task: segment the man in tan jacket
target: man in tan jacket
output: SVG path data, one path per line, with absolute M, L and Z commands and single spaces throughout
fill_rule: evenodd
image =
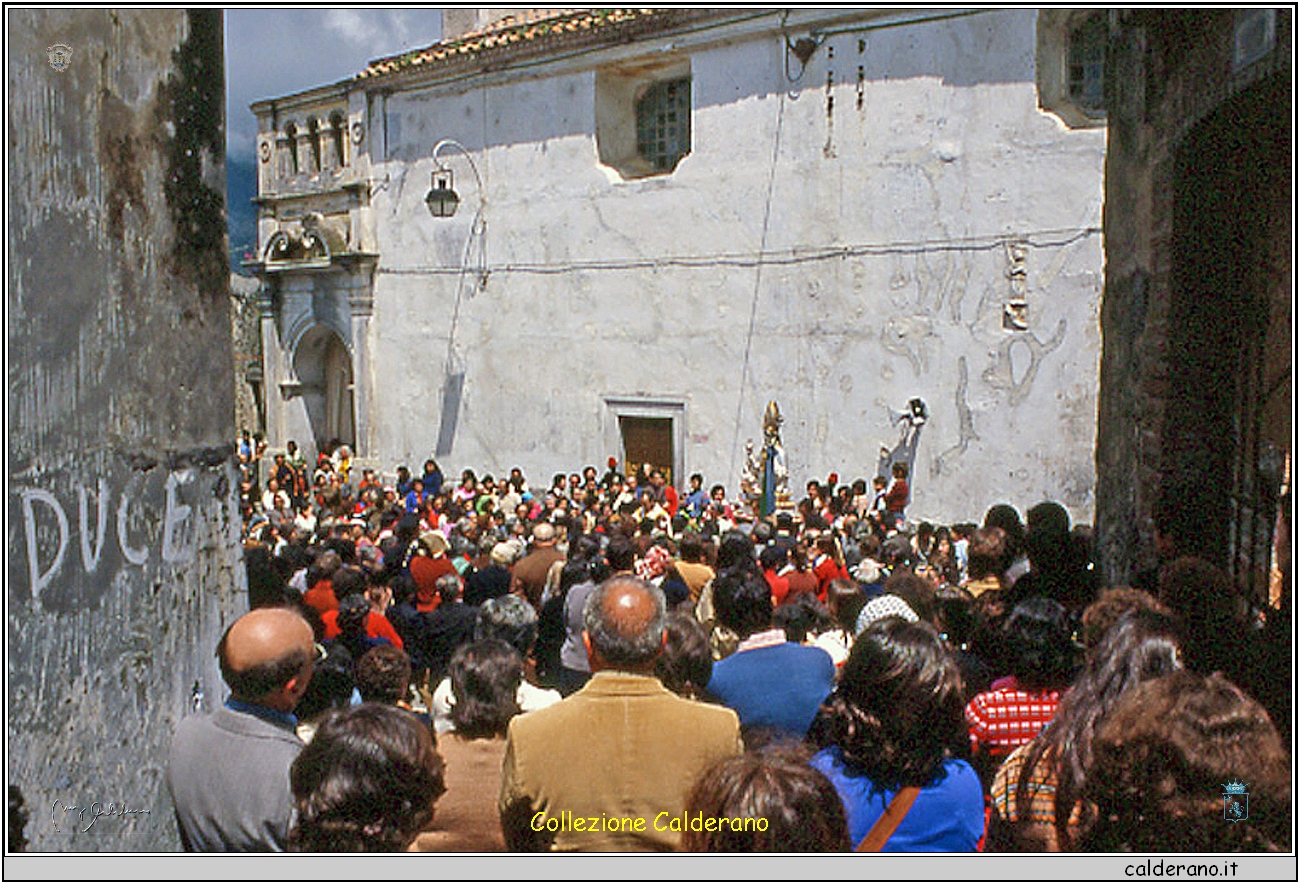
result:
M 614 577 L 593 591 L 584 608 L 584 639 L 594 675 L 585 687 L 556 705 L 514 718 L 509 725 L 499 806 L 505 842 L 509 850 L 618 851 L 674 850 L 680 841 L 686 797 L 699 776 L 714 762 L 743 752 L 737 716 L 730 710 L 685 700 L 669 692 L 651 673 L 666 640 L 664 596 L 658 589 L 634 577 Z

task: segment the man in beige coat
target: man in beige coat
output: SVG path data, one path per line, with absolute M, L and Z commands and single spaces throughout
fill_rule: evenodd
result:
M 731 710 L 685 700 L 668 691 L 651 673 L 666 640 L 664 596 L 658 589 L 633 577 L 615 577 L 593 591 L 584 608 L 584 639 L 594 675 L 585 687 L 558 704 L 511 720 L 503 768 L 500 805 L 503 833 L 509 850 L 620 851 L 674 850 L 679 844 L 686 798 L 697 779 L 713 763 L 742 752 L 738 719 Z

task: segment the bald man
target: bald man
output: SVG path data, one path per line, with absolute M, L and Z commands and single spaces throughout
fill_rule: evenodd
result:
M 654 663 L 666 644 L 665 598 L 657 588 L 632 576 L 617 576 L 593 590 L 584 607 L 585 640 L 593 676 L 583 688 L 557 704 L 512 719 L 508 731 L 499 804 L 505 841 L 509 850 L 672 851 L 678 846 L 687 795 L 698 777 L 713 763 L 742 752 L 738 719 L 732 710 L 685 700 L 668 691 L 653 674 Z
M 302 617 L 288 608 L 255 609 L 232 624 L 218 644 L 217 653 L 223 678 L 232 692 L 224 706 L 209 716 L 184 718 L 173 738 L 166 777 L 184 849 L 188 851 L 284 851 L 293 812 L 288 769 L 303 746 L 296 734 L 297 719 L 292 712 L 306 690 L 315 669 L 316 653 L 312 629 Z
M 511 592 L 521 596 L 540 612 L 542 596 L 548 574 L 554 563 L 565 561 L 565 555 L 555 548 L 558 541 L 555 526 L 548 522 L 539 522 L 533 529 L 532 551 L 512 567 Z

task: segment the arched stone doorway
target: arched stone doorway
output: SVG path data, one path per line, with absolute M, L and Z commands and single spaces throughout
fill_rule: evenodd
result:
M 294 372 L 299 382 L 303 401 L 317 451 L 324 450 L 327 443 L 335 439 L 356 451 L 356 440 L 353 376 L 351 355 L 339 335 L 327 327 L 316 325 L 304 333 L 294 351 Z
M 1226 567 L 1255 601 L 1263 603 L 1292 429 L 1291 374 L 1291 84 L 1283 75 L 1269 76 L 1231 99 L 1191 129 L 1175 153 L 1172 239 L 1173 292 L 1169 320 L 1169 407 L 1162 461 L 1167 488 L 1206 530 L 1196 552 Z

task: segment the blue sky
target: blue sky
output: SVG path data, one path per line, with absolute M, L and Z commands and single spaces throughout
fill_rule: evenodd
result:
M 362 71 L 370 60 L 438 42 L 442 33 L 440 9 L 314 8 L 298 7 L 271 9 L 242 8 L 225 10 L 227 101 L 227 147 L 230 154 L 252 160 L 257 126 L 248 106 L 255 100 L 284 95 L 341 80 Z

